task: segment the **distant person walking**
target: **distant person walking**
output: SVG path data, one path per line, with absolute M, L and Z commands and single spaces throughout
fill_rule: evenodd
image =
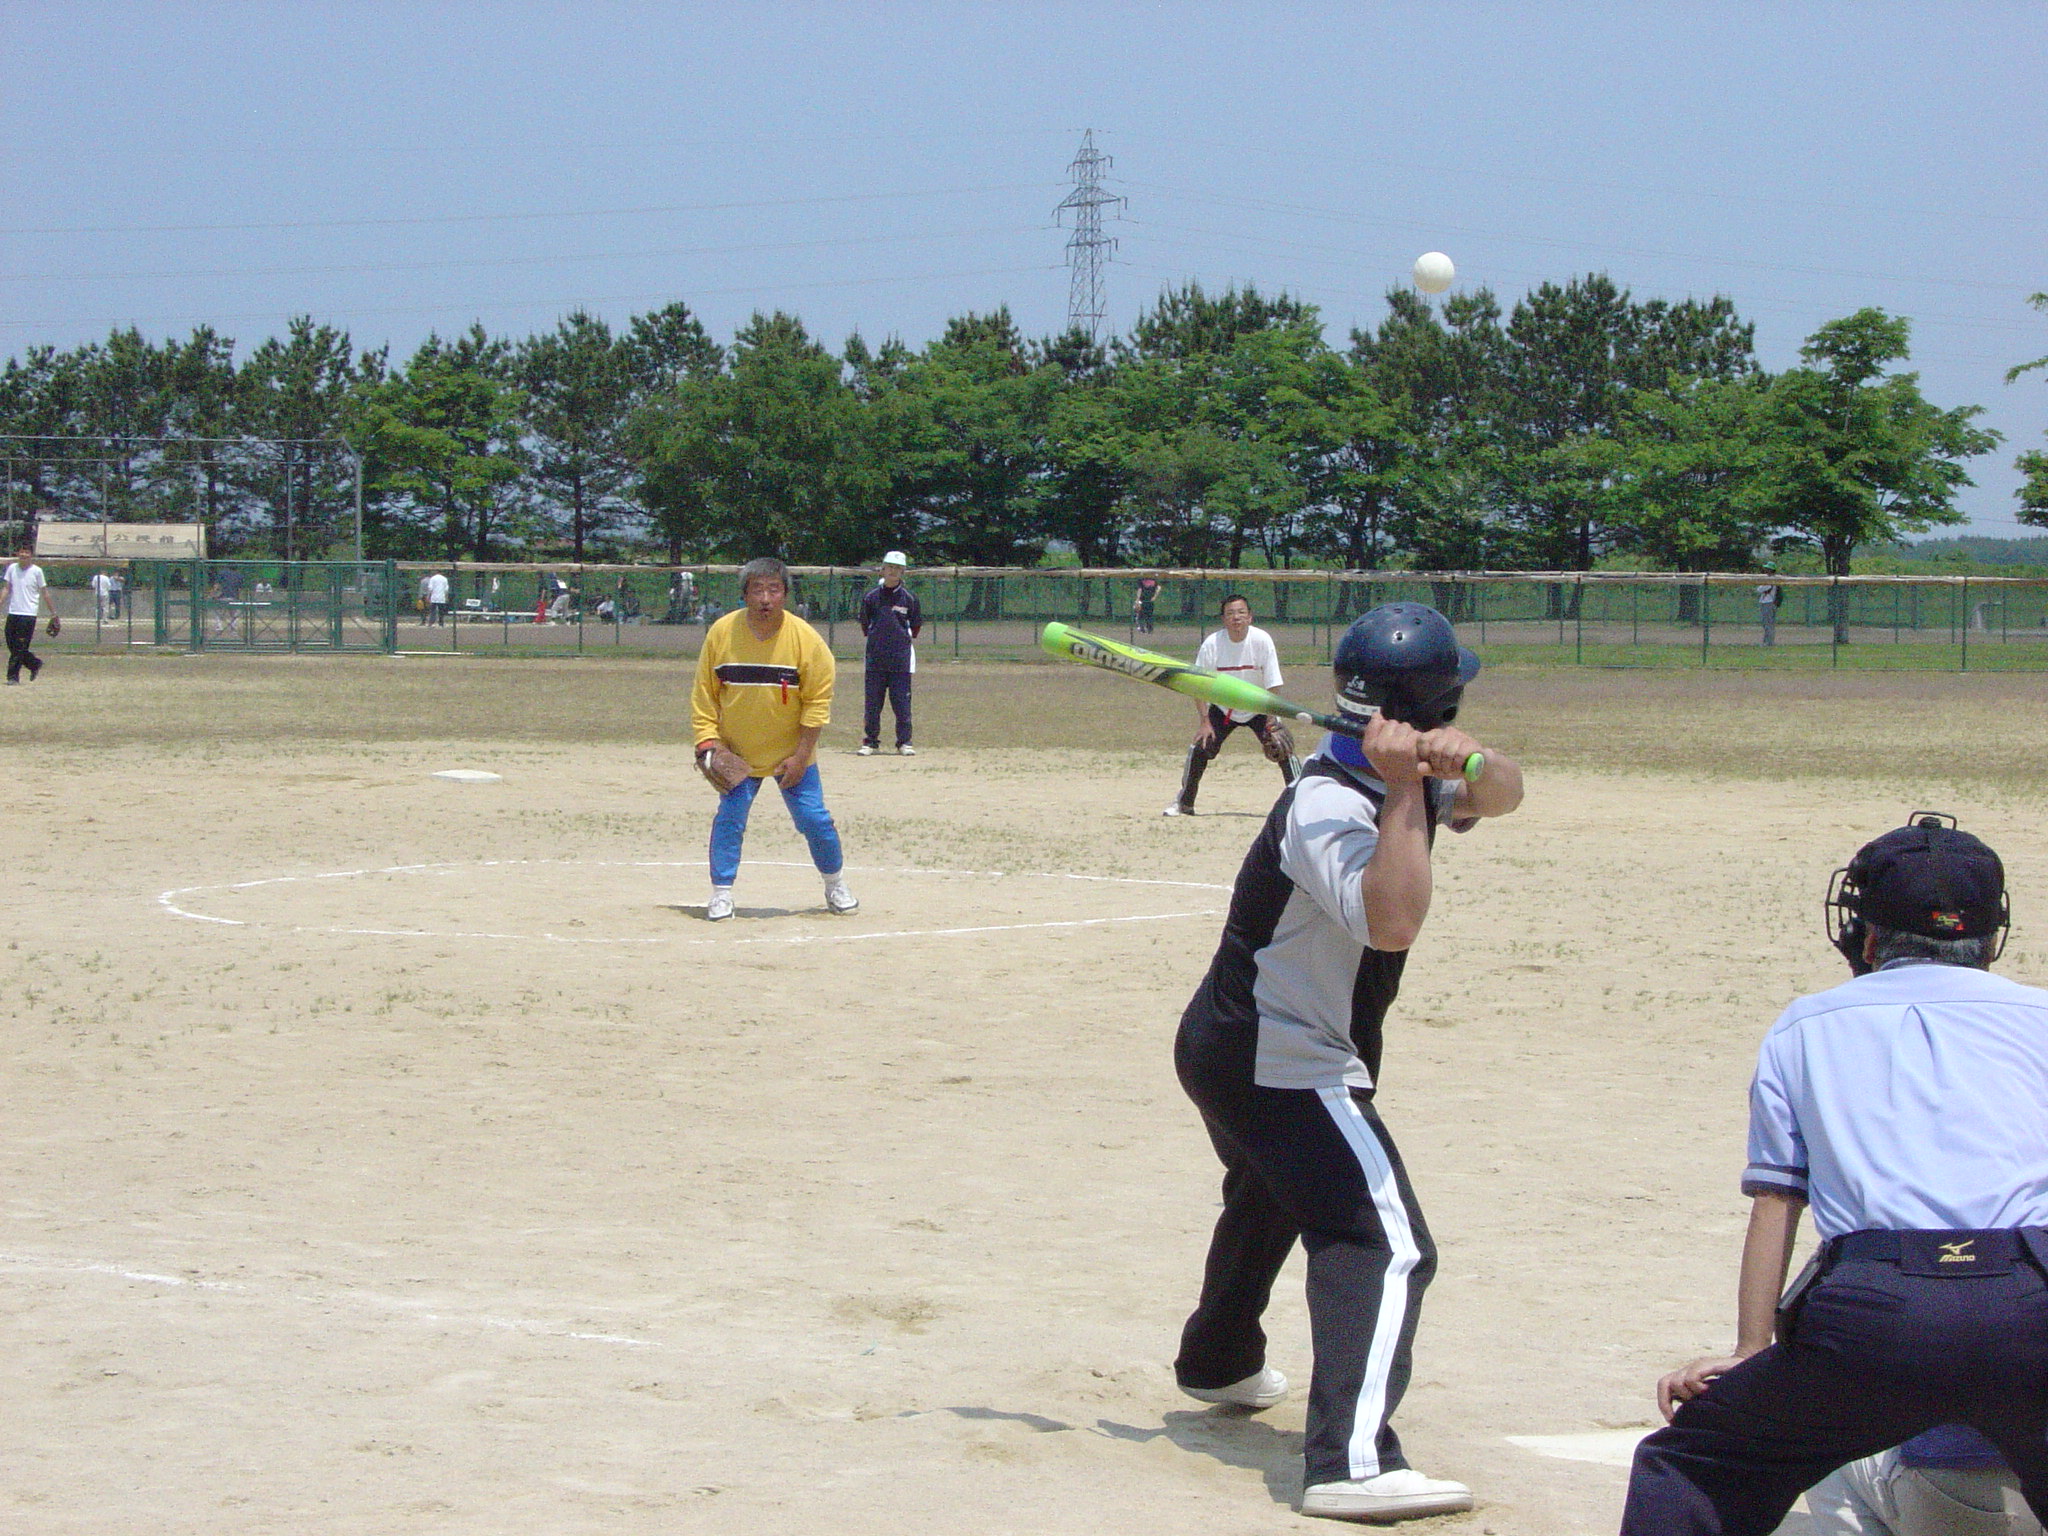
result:
M 1133 627 L 1135 633 L 1150 634 L 1154 629 L 1154 609 L 1161 585 L 1156 578 L 1146 576 L 1138 582 L 1133 608 Z
M 1782 598 L 1782 588 L 1775 582 L 1766 582 L 1755 589 L 1758 602 L 1762 635 L 1761 644 L 1766 647 L 1774 647 L 1777 612 Z M 1766 574 L 1772 574 L 1767 566 Z
M 874 755 L 879 749 L 882 703 L 886 693 L 895 717 L 897 753 L 903 756 L 916 755 L 912 740 L 912 686 L 916 668 L 915 641 L 922 628 L 920 603 L 903 581 L 908 562 L 901 551 L 890 551 L 883 557 L 878 584 L 862 596 L 858 620 L 866 640 L 864 736 L 858 755 Z
M 233 633 L 241 619 L 243 577 L 239 568 L 231 563 L 219 567 L 215 575 L 212 596 L 217 608 L 213 627 L 216 635 L 225 635 Z
M 46 607 L 50 613 L 49 632 L 53 637 L 61 632 L 61 624 L 47 591 L 47 581 L 42 568 L 34 563 L 32 546 L 24 544 L 17 553 L 15 560 L 0 571 L 7 590 L 7 615 L 5 621 L 5 635 L 8 651 L 7 684 L 19 684 L 21 671 L 26 667 L 31 682 L 39 676 L 43 663 L 29 648 L 34 638 L 37 617 Z

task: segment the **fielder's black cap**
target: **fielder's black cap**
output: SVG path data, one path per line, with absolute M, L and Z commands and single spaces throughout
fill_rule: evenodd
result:
M 1848 870 L 1861 895 L 1856 910 L 1863 920 L 1890 929 L 1942 940 L 1988 936 L 2006 922 L 2005 879 L 2000 857 L 1978 838 L 1929 814 L 1880 837 L 1860 849 Z

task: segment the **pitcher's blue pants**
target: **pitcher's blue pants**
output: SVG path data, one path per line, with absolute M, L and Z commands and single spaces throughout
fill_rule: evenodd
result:
M 826 877 L 841 872 L 844 856 L 834 822 L 823 801 L 820 773 L 815 763 L 810 766 L 795 789 L 781 791 L 795 826 L 808 842 L 815 866 Z M 723 795 L 713 822 L 710 840 L 711 883 L 719 887 L 733 884 L 738 873 L 747 823 L 756 796 L 765 779 L 751 776 Z

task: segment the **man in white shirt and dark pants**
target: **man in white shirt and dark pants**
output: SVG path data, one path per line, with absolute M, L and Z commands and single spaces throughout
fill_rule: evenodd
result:
M 33 547 L 25 544 L 18 552 L 15 560 L 0 570 L 0 580 L 6 585 L 7 601 L 5 635 L 8 651 L 7 684 L 19 684 L 21 671 L 26 667 L 31 682 L 39 675 L 43 663 L 29 648 L 33 640 L 37 616 L 47 606 L 50 613 L 50 634 L 59 633 L 60 623 L 48 596 L 46 577 L 40 566 L 33 563 Z
M 1637 1448 L 1622 1536 L 1767 1536 L 1801 1493 L 1838 1468 L 1951 1424 L 1974 1428 L 2005 1458 L 2037 1519 L 2048 1513 L 2048 992 L 1989 975 L 2008 925 L 2004 872 L 1996 853 L 1942 816 L 1916 814 L 1913 823 L 1868 843 L 1837 876 L 1829 897 L 1834 939 L 1855 975 L 1839 987 L 1794 1001 L 1765 1038 L 1752 1086 L 1745 1190 L 1753 1202 L 1740 1271 L 1737 1340 L 1732 1354 L 1695 1360 L 1659 1382 L 1660 1405 L 1672 1421 Z M 1822 1246 L 1783 1302 L 1779 1299 L 1801 1213 L 1810 1204 Z
M 427 611 L 426 622 L 429 626 L 445 626 L 448 611 L 450 587 L 448 576 L 439 572 L 433 572 L 424 580 L 423 587 Z
M 1207 766 L 1219 753 L 1223 740 L 1239 726 L 1249 726 L 1260 741 L 1266 756 L 1280 767 L 1285 785 L 1292 785 L 1300 770 L 1290 731 L 1273 716 L 1226 709 L 1197 702 L 1198 731 L 1185 760 L 1183 783 L 1178 797 L 1162 813 L 1167 816 L 1193 815 L 1200 781 Z M 1209 634 L 1198 649 L 1193 666 L 1204 671 L 1243 678 L 1269 689 L 1278 689 L 1284 682 L 1271 636 L 1253 625 L 1251 605 L 1242 594 L 1232 594 L 1221 603 L 1222 629 Z

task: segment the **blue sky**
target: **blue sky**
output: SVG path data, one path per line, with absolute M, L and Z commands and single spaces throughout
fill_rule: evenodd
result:
M 2024 297 L 2048 287 L 2047 10 L 2035 3 L 1382 5 L 1360 4 L 891 4 L 137 3 L 10 1 L 0 20 L 0 355 L 100 338 L 117 322 L 161 337 L 209 321 L 248 347 L 306 311 L 398 353 L 472 321 L 521 336 L 581 305 L 616 320 L 680 297 L 723 339 L 755 308 L 789 308 L 832 345 L 854 331 L 922 343 L 952 314 L 1006 303 L 1033 334 L 1063 324 L 1068 285 L 1052 211 L 1082 129 L 1094 129 L 1128 205 L 1109 285 L 1112 325 L 1123 326 L 1167 283 L 1251 281 L 1319 304 L 1333 341 L 1377 320 L 1416 253 L 1437 247 L 1508 302 L 1537 283 L 1600 269 L 1642 297 L 1728 294 L 1756 325 L 1764 364 L 1783 368 L 1818 323 L 1873 303 L 1914 320 L 1914 365 L 1937 404 L 1980 404 L 2007 444 L 1975 465 L 1963 503 L 1981 532 L 2013 532 L 2013 454 L 2045 442 L 2048 379 L 2001 382 L 2008 366 L 2048 352 L 2048 321 Z

